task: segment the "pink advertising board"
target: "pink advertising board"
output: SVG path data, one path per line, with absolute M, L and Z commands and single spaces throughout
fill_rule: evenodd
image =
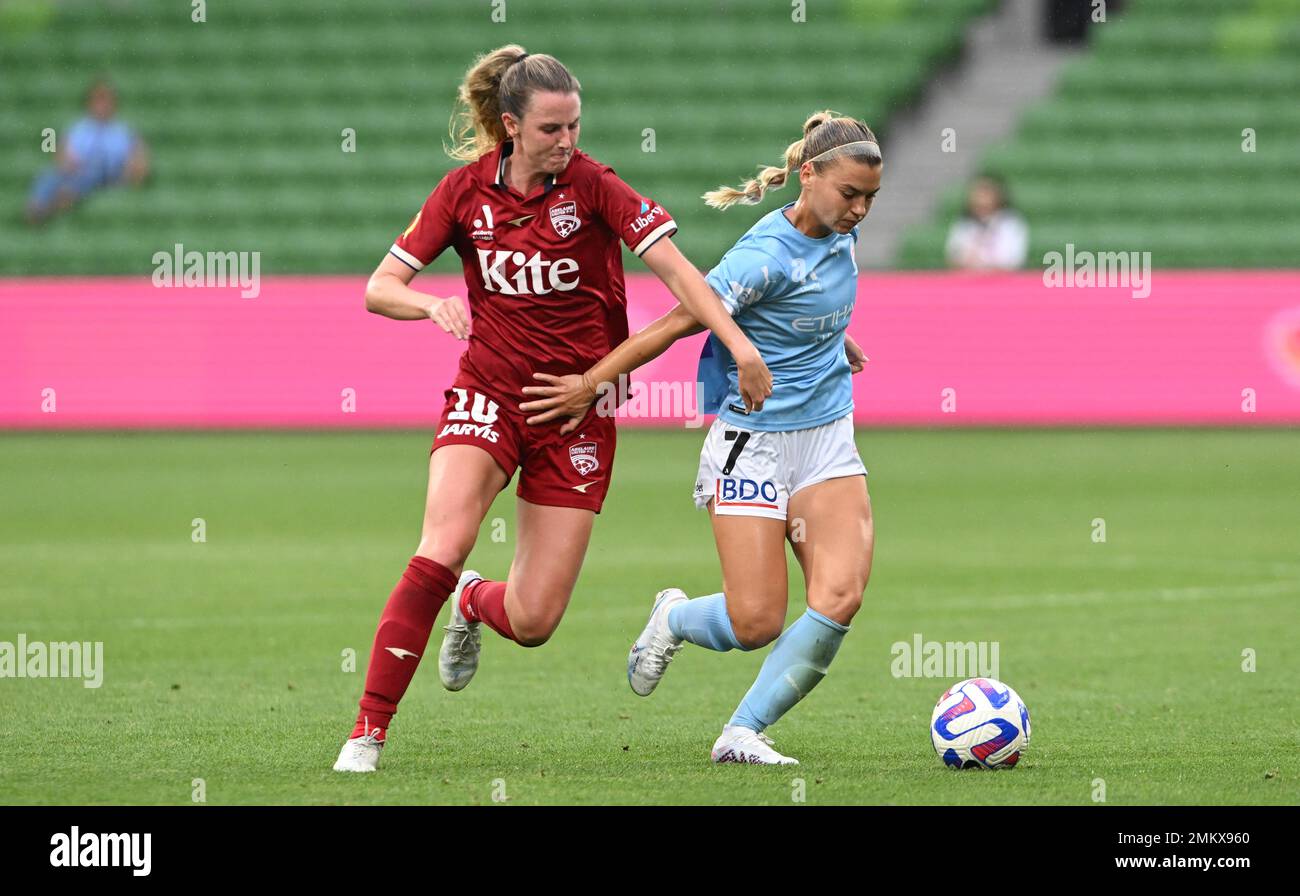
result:
M 1155 271 L 1145 296 L 1123 287 L 1048 287 L 1039 273 L 982 276 L 944 273 L 862 274 L 851 331 L 871 360 L 854 380 L 857 421 L 863 425 L 1271 425 L 1300 423 L 1300 272 Z M 363 311 L 363 277 L 264 277 L 256 297 L 243 298 L 239 288 L 158 288 L 146 278 L 0 280 L 0 428 L 13 429 L 100 427 L 433 427 L 463 346 L 428 322 L 396 322 Z M 636 375 L 644 391 L 626 424 L 680 425 L 695 412 L 690 396 L 702 335 L 682 342 Z M 629 313 L 634 331 L 668 309 L 674 299 L 652 275 L 628 277 Z M 429 294 L 464 294 L 461 279 L 427 274 L 414 283 Z

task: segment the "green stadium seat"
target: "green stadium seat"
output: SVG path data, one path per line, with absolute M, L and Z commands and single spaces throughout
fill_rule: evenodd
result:
M 156 167 L 151 184 L 139 191 L 103 193 L 42 231 L 29 232 L 14 213 L 0 220 L 0 274 L 137 273 L 151 270 L 151 255 L 178 242 L 198 248 L 261 249 L 266 272 L 369 272 L 442 174 L 456 165 L 442 151 L 455 86 L 474 55 L 510 41 L 563 58 L 583 84 L 585 101 L 582 147 L 674 212 L 682 227 L 676 240 L 699 267 L 708 267 L 773 203 L 721 213 L 703 206 L 701 192 L 751 175 L 759 163 L 776 163 L 808 113 L 827 106 L 867 120 L 883 136 L 891 113 L 919 94 L 935 69 L 959 52 L 964 26 L 997 0 L 855 0 L 842 7 L 810 6 L 807 23 L 792 23 L 788 5 L 724 8 L 678 0 L 604 0 L 598 5 L 546 0 L 509 5 L 507 24 L 492 23 L 489 5 L 446 0 L 401 0 L 371 5 L 342 0 L 226 0 L 208 5 L 206 23 L 191 22 L 189 5 L 156 0 L 127 3 L 58 4 L 46 29 L 0 36 L 0 128 L 32 139 L 0 150 L 0 192 L 8 209 L 20 209 L 34 173 L 46 162 L 36 143 L 42 127 L 62 128 L 78 116 L 81 95 L 92 76 L 108 72 L 121 92 L 122 115 L 150 141 Z M 358 152 L 341 152 L 342 128 L 355 128 Z M 655 128 L 656 152 L 642 152 L 643 129 Z M 432 269 L 458 270 L 460 260 L 447 252 Z

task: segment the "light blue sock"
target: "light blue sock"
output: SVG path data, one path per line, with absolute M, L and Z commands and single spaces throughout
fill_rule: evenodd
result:
M 824 676 L 840 645 L 848 628 L 810 608 L 778 638 L 763 664 L 755 681 L 728 723 L 761 732 L 779 719 L 814 688 Z
M 709 649 L 723 652 L 735 649 L 747 650 L 736 637 L 726 609 L 724 593 L 692 599 L 671 609 L 668 615 L 668 625 L 674 636 Z

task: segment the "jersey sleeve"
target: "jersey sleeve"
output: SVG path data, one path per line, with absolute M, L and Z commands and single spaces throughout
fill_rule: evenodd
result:
M 391 254 L 417 272 L 435 259 L 453 242 L 455 235 L 455 219 L 452 208 L 454 189 L 449 183 L 452 174 L 448 174 L 435 188 L 404 232 L 399 235 L 390 249 Z
M 598 213 L 614 233 L 618 235 L 631 251 L 639 257 L 652 245 L 662 237 L 669 236 L 676 232 L 677 226 L 670 214 L 659 204 L 639 194 L 619 178 L 612 169 L 606 168 L 601 174 L 596 184 L 596 208 Z
M 767 296 L 773 295 L 780 289 L 786 278 L 785 271 L 775 258 L 766 252 L 747 246 L 737 246 L 728 251 L 716 266 L 706 275 L 706 280 L 719 296 L 724 306 L 733 317 Z

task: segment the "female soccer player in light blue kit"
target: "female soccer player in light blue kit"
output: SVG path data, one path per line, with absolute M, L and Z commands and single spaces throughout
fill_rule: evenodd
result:
M 873 526 L 865 470 L 853 440 L 851 377 L 867 360 L 846 331 L 856 297 L 857 269 L 853 254 L 859 225 L 879 189 L 883 159 L 874 135 L 864 123 L 826 110 L 807 119 L 802 139 L 787 147 L 784 168 L 768 167 L 739 190 L 723 188 L 704 195 L 709 204 L 722 209 L 736 202 L 756 203 L 796 172 L 802 189 L 797 200 L 762 217 L 705 278 L 769 365 L 773 378 L 772 397 L 749 414 L 739 394 L 736 365 L 712 336 L 700 361 L 706 406 L 719 409 L 703 448 L 694 491 L 696 506 L 709 508 L 724 578 L 721 592 L 692 599 L 675 587 L 658 593 L 648 622 L 629 653 L 628 678 L 635 693 L 649 696 L 685 641 L 716 651 L 757 649 L 777 640 L 755 680 L 713 746 L 712 761 L 796 765 L 796 760 L 778 753 L 765 732 L 824 677 L 859 607 L 869 576 L 873 547 Z M 521 405 L 533 424 L 565 416 L 574 427 L 600 391 L 665 350 L 677 339 L 704 329 L 680 306 L 621 344 L 584 375 L 536 376 L 549 385 L 524 388 L 527 394 L 543 397 Z M 808 609 L 782 634 L 787 608 L 786 539 L 790 542 L 805 578 Z

